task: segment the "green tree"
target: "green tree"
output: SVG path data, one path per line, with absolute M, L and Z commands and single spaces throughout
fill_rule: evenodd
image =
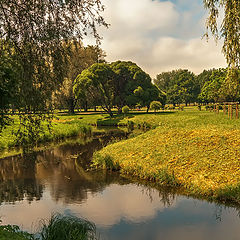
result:
M 99 103 L 104 110 L 105 111 L 112 117 L 113 116 L 112 109 L 114 97 L 114 73 L 108 64 L 104 63 L 100 63 L 98 64 L 94 64 L 89 68 L 85 70 L 80 74 L 77 77 L 75 81 L 74 89 L 74 93 L 75 93 L 77 97 L 82 97 L 84 95 L 89 94 L 95 101 Z
M 133 106 L 139 104 L 142 106 L 147 106 L 147 109 L 149 109 L 151 101 L 158 100 L 159 94 L 159 90 L 152 84 L 151 77 L 146 73 L 138 66 L 134 63 L 129 61 L 128 62 L 122 61 L 112 62 L 110 65 L 115 74 L 114 82 L 115 92 L 115 100 L 114 102 L 118 109 L 119 113 L 121 112 L 124 105 Z
M 107 26 L 101 14 L 104 9 L 99 0 L 79 0 L 65 1 L 55 0 L 57 1 L 41 0 L 37 1 L 33 0 L 24 1 L 14 0 L 2 0 L 0 3 L 0 38 L 1 40 L 0 50 L 8 43 L 7 48 L 8 56 L 16 61 L 20 67 L 18 82 L 18 101 L 15 101 L 15 105 L 18 109 L 20 114 L 20 123 L 26 126 L 30 126 L 33 121 L 41 121 L 49 117 L 44 114 L 49 114 L 52 108 L 51 101 L 53 91 L 60 86 L 64 79 L 66 72 L 68 61 L 69 52 L 65 50 L 63 42 L 72 39 L 82 39 L 88 30 L 92 31 L 95 38 L 99 41 L 99 36 L 96 30 L 96 25 L 102 25 Z
M 225 80 L 227 72 L 226 69 L 216 69 L 218 70 L 213 70 L 213 71 L 208 81 L 207 80 L 201 90 L 201 92 L 199 95 L 200 102 L 201 101 L 206 103 L 213 102 L 217 102 L 225 100 L 221 97 L 220 91 Z
M 0 133 L 4 126 L 10 122 L 9 120 L 10 120 L 7 114 L 10 108 L 12 108 L 17 99 L 17 91 L 18 81 L 19 75 L 18 77 L 19 66 L 13 58 L 9 58 L 8 54 L 5 49 L 4 46 L 2 46 L 0 58 Z
M 187 70 L 184 70 L 180 69 L 178 70 L 174 70 L 170 72 L 165 72 L 158 75 L 154 81 L 157 87 L 166 93 L 167 101 L 169 103 L 176 104 L 185 103 L 186 105 L 189 103 L 197 101 L 197 97 L 200 91 L 200 86 L 196 79 L 195 75 L 191 72 Z
M 75 97 L 73 90 L 74 81 L 79 74 L 85 69 L 98 62 L 104 62 L 105 54 L 103 50 L 98 46 L 90 46 L 84 47 L 81 42 L 77 41 L 69 41 L 65 46 L 65 50 L 70 49 L 71 55 L 67 57 L 69 58 L 65 77 L 63 82 L 60 88 L 54 92 L 54 98 L 55 106 L 68 109 L 69 114 L 74 114 L 74 110 L 77 103 L 77 99 Z M 94 103 L 89 96 L 82 95 L 82 98 L 78 98 L 81 105 L 84 105 L 84 107 L 87 111 L 87 103 L 93 104 Z
M 239 70 L 235 68 L 231 68 L 227 70 L 227 71 L 225 79 L 224 79 L 220 89 L 219 90 L 220 99 L 223 101 L 239 101 L 240 99 L 240 70 Z
M 205 83 L 209 81 L 212 74 L 212 72 L 216 69 L 211 69 L 209 70 L 203 70 L 203 72 L 196 76 L 196 81 L 200 88 L 201 89 L 202 89 Z
M 152 111 L 153 109 L 156 114 L 156 111 L 161 109 L 162 106 L 160 102 L 158 101 L 152 101 L 150 105 L 150 108 Z

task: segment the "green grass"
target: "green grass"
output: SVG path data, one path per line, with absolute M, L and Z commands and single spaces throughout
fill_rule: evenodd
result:
M 67 116 L 65 120 L 53 119 L 52 125 L 51 132 L 48 131 L 47 124 L 45 124 L 44 128 L 44 132 L 40 134 L 40 138 L 38 140 L 37 144 L 49 142 L 54 141 L 58 141 L 64 139 L 64 138 L 73 137 L 81 135 L 91 135 L 92 130 L 91 126 L 83 122 L 81 122 L 76 119 L 70 121 Z M 0 136 L 0 149 L 1 155 L 7 154 L 6 152 L 11 150 L 12 153 L 17 152 L 18 152 L 18 150 L 13 148 L 17 147 L 21 147 L 21 143 L 19 144 L 17 140 L 17 138 L 15 134 L 19 128 L 19 122 L 17 118 L 15 116 L 14 123 L 4 129 Z M 5 149 L 5 154 L 4 152 Z
M 96 228 L 94 224 L 86 220 L 71 216 L 66 216 L 58 215 L 59 214 L 52 216 L 50 220 L 46 221 L 42 221 L 41 225 L 40 234 L 36 234 L 40 237 L 36 239 L 43 240 L 93 240 L 97 239 L 96 234 Z
M 96 228 L 94 224 L 84 219 L 79 218 L 72 216 L 66 216 L 57 214 L 52 216 L 49 220 L 40 220 L 39 232 L 34 234 L 26 233 L 28 232 L 21 231 L 19 227 L 14 225 L 0 226 L 0 240 L 97 240 Z
M 222 114 L 216 114 L 204 111 L 199 111 L 193 108 L 182 112 L 167 112 L 155 114 L 135 114 L 131 119 L 136 126 L 145 122 L 155 128 L 143 134 L 133 138 L 109 145 L 95 154 L 93 164 L 99 168 L 120 169 L 121 173 L 156 182 L 160 184 L 182 188 L 183 192 L 189 195 L 202 196 L 211 199 L 215 199 L 223 201 L 229 200 L 240 204 L 240 120 L 231 120 Z
M 6 226 L 0 226 L 0 240 L 29 240 L 33 239 L 33 235 L 26 232 L 21 231 L 19 227 L 18 226 L 14 226 L 8 225 Z

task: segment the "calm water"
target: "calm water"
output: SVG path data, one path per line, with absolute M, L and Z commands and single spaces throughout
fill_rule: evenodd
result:
M 0 217 L 4 224 L 16 224 L 29 231 L 35 231 L 39 220 L 43 218 L 49 218 L 52 213 L 57 212 L 83 217 L 95 223 L 102 239 L 121 240 L 193 240 L 215 240 L 240 240 L 240 219 L 236 208 L 230 208 L 173 194 L 163 190 L 158 190 L 134 183 L 115 174 L 110 174 L 106 172 L 92 172 L 86 171 L 88 162 L 94 150 L 99 148 L 107 142 L 107 138 L 103 138 L 84 143 L 70 143 L 23 157 L 10 157 L 0 161 Z

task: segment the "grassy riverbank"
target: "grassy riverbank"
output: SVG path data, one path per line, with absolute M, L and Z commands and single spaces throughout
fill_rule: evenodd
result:
M 52 123 L 51 131 L 48 130 L 47 126 L 48 125 L 44 126 L 44 131 L 40 135 L 40 139 L 39 137 L 38 143 L 43 143 L 60 140 L 65 138 L 77 136 L 82 134 L 83 135 L 88 135 L 92 132 L 92 127 L 84 122 L 80 122 L 77 118 L 72 118 L 70 119 L 68 115 L 65 119 L 61 118 L 54 119 Z M 14 119 L 14 121 L 11 125 L 6 127 L 3 131 L 0 136 L 0 151 L 12 149 L 15 147 L 21 147 L 21 144 L 18 143 L 16 135 L 15 135 L 19 128 L 19 123 L 18 119 Z
M 201 112 L 194 109 L 182 112 L 150 114 L 137 114 L 130 119 L 137 125 L 143 121 L 151 125 L 156 128 L 136 137 L 109 145 L 95 154 L 94 159 L 94 164 L 101 167 L 106 167 L 119 169 L 123 174 L 127 174 L 164 184 L 180 187 L 184 190 L 186 194 L 205 197 L 211 199 L 215 199 L 223 201 L 228 200 L 235 202 L 240 203 L 240 120 L 230 120 L 222 114 L 218 115 L 204 111 Z

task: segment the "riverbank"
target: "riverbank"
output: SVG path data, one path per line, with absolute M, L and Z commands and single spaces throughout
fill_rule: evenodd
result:
M 144 121 L 156 128 L 134 138 L 133 138 L 109 145 L 95 154 L 93 161 L 95 166 L 102 168 L 111 168 L 122 171 L 121 173 L 156 182 L 160 184 L 174 186 L 182 189 L 185 194 L 207 198 L 211 200 L 230 201 L 240 204 L 240 198 L 240 120 L 230 120 L 223 114 L 218 115 L 204 111 L 201 112 L 193 109 L 185 112 L 163 113 L 143 115 L 136 115 L 130 119 L 137 125 Z

